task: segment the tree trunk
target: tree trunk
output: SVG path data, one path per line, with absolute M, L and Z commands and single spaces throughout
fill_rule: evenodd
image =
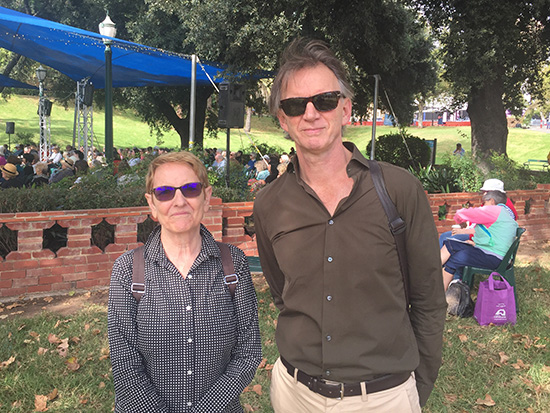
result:
M 424 102 L 422 101 L 420 101 L 418 105 L 418 116 L 417 127 L 419 128 L 423 128 L 423 118 Z
M 251 107 L 246 107 L 246 114 L 244 130 L 249 133 L 250 133 L 251 129 L 251 125 L 252 109 Z
M 187 149 L 189 146 L 189 115 L 183 118 L 178 115 L 176 109 L 167 101 L 163 100 L 157 102 L 159 109 L 169 122 L 180 137 L 181 149 Z M 196 147 L 203 147 L 204 132 L 204 128 L 206 116 L 207 101 L 212 92 L 212 87 L 197 87 L 196 94 L 195 140 L 194 143 Z
M 13 54 L 12 57 L 6 66 L 3 72 L 3 75 L 9 77 L 11 73 L 11 72 L 16 65 L 18 63 L 22 56 L 18 54 Z M 0 93 L 2 93 L 4 89 L 4 86 L 0 86 Z
M 499 154 L 506 154 L 507 139 L 508 131 L 504 105 L 502 99 L 504 92 L 502 81 L 497 79 L 472 92 L 468 104 L 468 112 L 471 122 L 471 132 L 472 154 L 482 160 L 489 157 L 492 150 Z

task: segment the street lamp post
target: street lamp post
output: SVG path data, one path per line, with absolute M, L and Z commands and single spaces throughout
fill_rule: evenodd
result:
M 105 67 L 106 71 L 105 80 L 105 156 L 108 163 L 113 163 L 113 123 L 112 119 L 113 115 L 112 94 L 112 55 L 111 44 L 113 43 L 111 39 L 104 38 L 103 41 L 105 45 Z M 115 37 L 116 35 L 116 26 L 107 14 L 105 20 L 99 24 L 99 31 L 102 36 Z
M 39 106 L 38 111 L 39 117 L 40 139 L 40 161 L 46 161 L 48 157 L 49 153 L 49 149 L 48 145 L 49 141 L 47 134 L 48 130 L 46 123 L 46 117 L 44 93 L 43 83 L 46 77 L 46 69 L 40 65 L 36 71 L 36 75 L 39 82 Z

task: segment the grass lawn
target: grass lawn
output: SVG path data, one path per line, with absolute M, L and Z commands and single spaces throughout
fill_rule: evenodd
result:
M 0 100 L 0 124 L 10 121 L 15 122 L 15 136 L 11 136 L 12 145 L 18 143 L 17 133 L 32 133 L 38 143 L 39 135 L 37 108 L 39 100 L 35 97 L 14 95 L 8 100 Z M 509 130 L 507 153 L 515 161 L 522 163 L 529 159 L 545 159 L 550 149 L 550 133 L 546 133 L 546 129 L 528 130 L 514 128 Z M 237 150 L 249 147 L 252 140 L 257 143 L 264 143 L 281 148 L 282 151 L 289 151 L 293 143 L 284 138 L 282 131 L 270 116 L 258 117 L 252 118 L 252 131 L 248 135 L 242 130 L 232 129 L 230 135 L 231 140 L 230 145 L 231 150 Z M 157 142 L 156 137 L 151 135 L 149 127 L 130 111 L 122 111 L 115 109 L 113 121 L 114 137 L 114 145 L 121 148 L 137 146 L 142 147 L 155 146 Z M 471 150 L 470 127 L 433 127 L 419 128 L 412 127 L 407 130 L 410 134 L 426 139 L 437 139 L 436 161 L 440 162 L 444 154 L 453 152 L 457 142 L 461 142 L 467 153 Z M 70 107 L 66 110 L 54 103 L 51 116 L 51 142 L 64 146 L 72 143 L 73 135 L 74 108 Z M 364 154 L 372 136 L 372 128 L 367 126 L 349 126 L 346 131 L 345 138 L 355 143 Z M 93 125 L 95 140 L 101 149 L 104 144 L 104 111 L 94 110 L 94 120 Z M 220 130 L 216 138 L 206 138 L 205 147 L 226 147 L 226 130 Z M 163 146 L 175 148 L 180 147 L 180 138 L 173 130 L 163 136 Z M 397 128 L 378 125 L 375 136 L 396 132 Z M 8 143 L 8 135 L 4 134 L 0 139 L 0 143 Z
M 520 310 L 516 326 L 479 326 L 474 319 L 460 319 L 449 315 L 444 334 L 443 363 L 435 388 L 424 411 L 428 413 L 485 411 L 498 412 L 550 412 L 550 266 L 539 262 L 518 261 L 515 266 Z M 68 317 L 45 311 L 30 318 L 21 318 L 19 305 L 0 305 L 0 412 L 32 412 L 40 403 L 51 412 L 111 412 L 113 407 L 114 393 L 108 353 L 105 305 L 92 304 Z M 269 387 L 271 368 L 278 355 L 274 339 L 277 311 L 262 277 L 258 274 L 255 278 L 258 297 L 264 359 L 254 380 L 240 398 L 246 412 L 270 412 Z M 46 305 L 47 298 L 38 300 L 37 305 Z

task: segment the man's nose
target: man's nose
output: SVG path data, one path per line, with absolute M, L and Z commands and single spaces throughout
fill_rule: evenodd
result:
M 306 108 L 304 113 L 304 117 L 307 118 L 311 119 L 312 118 L 316 118 L 319 114 L 319 113 L 312 102 L 308 102 L 306 105 Z

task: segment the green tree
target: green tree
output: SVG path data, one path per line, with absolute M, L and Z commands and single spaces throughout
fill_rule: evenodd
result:
M 410 0 L 410 4 L 414 5 L 429 22 L 441 45 L 440 54 L 444 69 L 443 78 L 450 83 L 456 102 L 467 103 L 472 127 L 471 137 L 473 154 L 482 158 L 488 157 L 492 150 L 505 155 L 508 132 L 505 110 L 509 109 L 514 113 L 519 113 L 523 107 L 523 92 L 528 91 L 535 95 L 539 93 L 541 64 L 547 59 L 549 47 L 549 31 L 547 19 L 549 14 L 549 2 L 545 0 L 524 1 L 512 0 L 469 0 Z

